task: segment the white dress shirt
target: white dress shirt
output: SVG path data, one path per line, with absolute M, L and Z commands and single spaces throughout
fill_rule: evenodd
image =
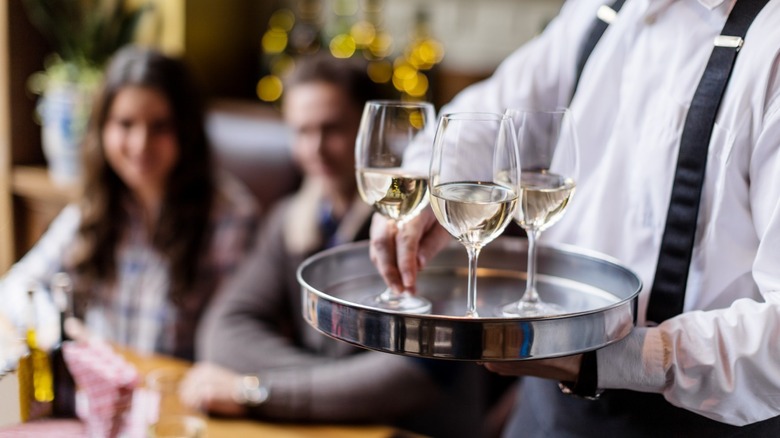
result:
M 741 425 L 780 415 L 780 166 L 780 1 L 772 0 L 753 23 L 745 39 L 718 114 L 711 139 L 694 250 L 685 301 L 685 313 L 654 327 L 637 328 L 627 339 L 598 351 L 599 387 L 662 393 L 669 402 L 722 422 Z M 543 234 L 540 241 L 569 243 L 608 254 L 637 272 L 645 286 L 639 300 L 639 326 L 645 326 L 644 317 L 652 284 L 670 196 L 678 149 L 687 110 L 712 50 L 714 37 L 720 33 L 734 0 L 629 0 L 601 39 L 584 70 L 578 90 L 570 105 L 580 137 L 581 166 L 576 195 L 563 219 Z M 493 77 L 462 92 L 441 112 L 484 111 L 502 112 L 507 108 L 568 106 L 572 91 L 576 59 L 596 10 L 605 0 L 570 0 L 543 34 L 508 57 Z

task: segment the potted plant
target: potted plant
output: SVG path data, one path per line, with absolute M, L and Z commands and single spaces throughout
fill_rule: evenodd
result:
M 90 111 L 94 92 L 101 81 L 102 69 L 106 61 L 119 48 L 133 41 L 142 16 L 152 8 L 148 3 L 131 9 L 126 0 L 24 0 L 25 8 L 32 23 L 47 37 L 54 51 L 44 62 L 44 70 L 36 73 L 30 78 L 29 86 L 32 91 L 40 96 L 37 110 L 42 129 L 42 143 L 52 179 L 58 184 L 71 184 L 80 177 L 80 148 Z

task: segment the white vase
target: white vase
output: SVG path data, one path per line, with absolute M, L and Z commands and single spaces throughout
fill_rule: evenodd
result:
M 81 177 L 82 173 L 81 154 L 82 146 L 91 107 L 92 93 L 83 86 L 73 83 L 60 83 L 47 87 L 46 91 L 40 98 L 37 109 L 40 116 L 42 127 L 42 143 L 44 155 L 47 161 L 50 177 L 55 184 L 62 186 L 74 185 Z

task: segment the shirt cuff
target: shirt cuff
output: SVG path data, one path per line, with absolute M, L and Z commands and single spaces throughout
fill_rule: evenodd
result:
M 769 291 L 763 294 L 763 295 L 765 302 L 772 304 L 780 304 L 780 291 Z
M 665 349 L 661 332 L 658 328 L 639 327 L 633 330 L 630 334 L 620 341 L 599 350 L 597 355 L 598 387 L 602 389 L 626 389 L 644 392 L 660 393 L 665 389 L 666 375 L 664 363 Z

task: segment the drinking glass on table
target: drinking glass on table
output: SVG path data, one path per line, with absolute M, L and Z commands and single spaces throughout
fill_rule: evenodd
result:
M 439 223 L 466 248 L 469 259 L 466 317 L 477 317 L 477 259 L 482 248 L 502 233 L 511 220 L 517 204 L 520 178 L 520 164 L 512 121 L 507 115 L 487 113 L 456 113 L 443 116 L 439 122 L 434 142 L 434 150 L 430 169 L 431 205 Z
M 147 438 L 206 438 L 206 429 L 205 422 L 200 418 L 192 416 L 181 415 L 179 416 L 169 416 L 162 418 L 157 422 L 149 427 Z
M 160 368 L 150 372 L 146 377 L 146 389 L 150 397 L 147 403 L 148 412 L 146 420 L 149 425 L 147 432 L 149 437 L 160 438 L 178 437 L 199 438 L 205 436 L 206 426 L 202 413 L 187 406 L 181 401 L 179 393 L 180 383 L 186 371 L 174 368 Z
M 578 139 L 571 114 L 568 109 L 543 110 L 529 110 L 509 109 L 504 113 L 513 119 L 516 127 L 520 157 L 522 164 L 520 199 L 514 220 L 526 231 L 528 238 L 528 258 L 526 287 L 521 300 L 502 306 L 501 313 L 506 316 L 529 317 L 551 315 L 563 313 L 565 309 L 553 303 L 541 301 L 536 284 L 536 250 L 538 238 L 543 231 L 557 222 L 563 215 L 573 195 L 578 177 L 579 162 Z
M 414 141 L 431 141 L 435 125 L 435 112 L 433 106 L 428 102 L 370 101 L 365 105 L 356 142 L 356 174 L 358 189 L 363 200 L 388 219 L 394 220 L 400 231 L 405 222 L 417 215 L 428 203 L 428 174 L 424 171 L 415 171 L 403 168 L 405 153 Z M 406 313 L 428 313 L 431 309 L 431 302 L 406 291 L 398 292 L 388 288 L 380 294 L 367 298 L 365 304 L 384 309 Z

